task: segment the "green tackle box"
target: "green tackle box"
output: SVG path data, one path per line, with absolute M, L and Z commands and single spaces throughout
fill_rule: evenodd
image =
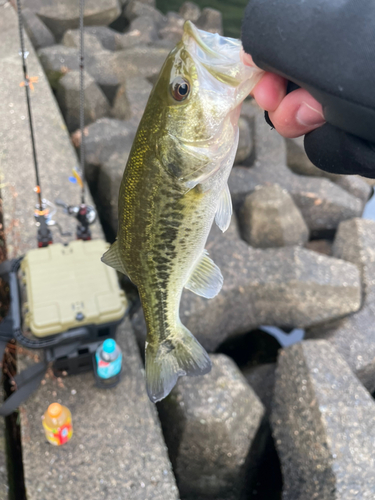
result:
M 124 316 L 128 306 L 124 292 L 120 289 L 117 274 L 115 270 L 101 262 L 102 254 L 110 247 L 104 240 L 95 240 L 87 241 L 77 240 L 65 245 L 57 243 L 44 248 L 40 248 L 28 251 L 21 263 L 22 280 L 24 300 L 23 307 L 24 326 L 28 328 L 36 337 L 46 337 L 73 329 L 79 328 L 85 325 L 97 325 L 96 330 L 100 330 L 100 325 L 105 326 L 119 323 Z

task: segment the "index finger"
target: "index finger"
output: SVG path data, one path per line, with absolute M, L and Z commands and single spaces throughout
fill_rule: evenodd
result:
M 275 111 L 282 101 L 286 94 L 287 80 L 280 76 L 269 72 L 265 72 L 261 79 L 251 92 L 251 94 L 261 108 L 267 111 Z M 244 64 L 253 67 L 257 67 L 250 54 L 247 54 L 241 47 L 240 58 Z

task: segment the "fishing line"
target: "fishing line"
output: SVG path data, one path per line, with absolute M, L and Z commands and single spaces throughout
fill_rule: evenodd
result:
M 27 72 L 27 68 L 26 59 L 27 55 L 25 49 L 23 31 L 23 26 L 21 10 L 21 5 L 20 0 L 17 0 L 17 6 L 19 26 L 19 30 L 21 49 L 22 64 L 24 77 L 24 83 L 26 95 L 29 123 L 31 138 L 33 155 L 36 183 L 35 191 L 37 194 L 39 207 L 39 211 L 43 211 L 41 188 L 38 165 L 35 140 L 33 123 L 31 109 L 29 87 L 29 77 Z
M 84 13 L 84 0 L 80 0 L 80 17 L 79 21 L 80 29 L 80 130 L 81 134 L 80 153 L 80 160 L 82 184 L 81 193 L 81 203 L 85 204 L 84 172 L 85 164 L 85 155 L 84 132 L 84 25 L 83 21 Z

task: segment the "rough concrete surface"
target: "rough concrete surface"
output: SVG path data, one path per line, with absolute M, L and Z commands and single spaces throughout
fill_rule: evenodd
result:
M 121 156 L 128 153 L 132 145 L 136 131 L 136 125 L 131 121 L 125 121 L 108 118 L 102 118 L 87 127 L 87 135 L 85 139 L 86 162 L 85 173 L 88 181 L 93 187 L 97 183 L 100 167 L 116 152 Z
M 361 277 L 363 282 L 363 290 L 366 302 L 372 301 L 375 297 L 375 277 L 374 273 L 375 253 L 375 221 L 358 218 L 354 218 L 341 223 L 336 234 L 332 250 L 335 257 L 342 259 L 357 265 L 361 273 Z
M 237 150 L 234 162 L 234 164 L 239 164 L 246 161 L 251 154 L 253 150 L 254 145 L 253 132 L 248 121 L 244 118 L 240 116 L 238 123 L 239 129 L 239 141 Z
M 281 460 L 284 480 L 283 500 L 344 500 L 371 499 L 375 498 L 375 477 L 373 472 L 375 464 L 375 403 L 371 397 L 351 371 L 349 367 L 332 346 L 327 341 L 307 341 L 287 348 L 280 353 L 277 369 L 272 423 L 276 445 Z
M 246 482 L 250 480 L 251 472 L 262 453 L 264 444 L 264 429 L 262 425 L 264 412 L 263 406 L 254 392 L 247 384 L 239 369 L 231 359 L 223 355 L 212 355 L 213 367 L 211 372 L 203 377 L 185 377 L 179 381 L 169 397 L 160 405 L 160 414 L 164 431 L 169 448 L 181 495 L 185 499 L 236 500 L 242 498 L 246 486 Z
M 130 325 L 127 319 L 117 330 L 117 340 L 123 351 L 123 368 L 121 382 L 113 389 L 96 389 L 93 373 L 89 373 L 63 378 L 60 383 L 56 378 L 47 378 L 45 383 L 27 401 L 21 408 L 22 441 L 25 478 L 28 500 L 50 500 L 54 498 L 73 500 L 80 498 L 120 500 L 177 500 L 178 494 L 166 449 L 164 444 L 155 408 L 149 401 L 145 390 L 144 371 Z M 59 447 L 51 446 L 45 439 L 41 417 L 51 402 L 59 402 L 67 406 L 72 413 L 73 437 L 66 445 Z
M 276 363 L 267 363 L 265 364 L 261 364 L 243 369 L 242 373 L 265 407 L 267 417 L 271 412 L 274 391 L 275 379 Z
M 79 128 L 80 124 L 80 71 L 70 71 L 63 76 L 58 82 L 56 96 L 63 114 L 69 131 L 73 132 Z M 85 95 L 84 108 L 84 119 L 86 125 L 96 121 L 109 113 L 110 106 L 105 96 L 94 80 L 88 73 L 84 72 L 84 91 Z
M 371 392 L 375 392 L 375 249 L 375 221 L 355 218 L 340 223 L 333 246 L 333 255 L 348 261 L 356 265 L 360 271 L 362 280 L 362 308 L 358 312 L 340 320 L 309 328 L 306 332 L 306 338 L 326 338 L 346 361 L 365 386 Z
M 63 2 L 47 2 L 37 10 L 37 14 L 52 32 L 61 37 L 66 30 L 71 29 L 78 28 L 79 24 L 79 4 L 74 0 L 66 0 Z M 86 0 L 84 6 L 84 25 L 108 25 L 119 16 L 121 12 L 119 4 L 117 0 Z
M 105 162 L 103 164 L 99 171 L 97 198 L 100 202 L 102 219 L 110 227 L 114 234 L 117 234 L 118 226 L 118 206 L 119 190 L 123 175 L 130 151 L 130 145 L 129 149 L 121 154 L 115 153 Z
M 288 192 L 276 184 L 271 185 L 259 186 L 251 193 L 247 196 L 239 214 L 242 238 L 252 246 L 259 248 L 277 247 L 299 245 L 304 245 L 307 241 L 309 237 L 309 230 L 299 210 L 296 206 Z

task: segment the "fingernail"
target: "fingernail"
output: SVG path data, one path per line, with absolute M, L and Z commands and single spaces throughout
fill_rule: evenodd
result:
M 296 119 L 301 125 L 310 127 L 311 126 L 318 126 L 324 124 L 325 120 L 323 115 L 321 111 L 314 108 L 305 102 L 303 102 L 299 108 L 296 115 Z

